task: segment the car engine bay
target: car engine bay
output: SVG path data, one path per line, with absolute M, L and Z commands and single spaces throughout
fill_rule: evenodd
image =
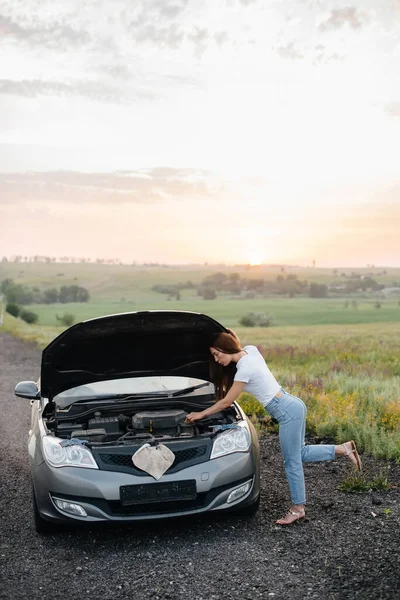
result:
M 53 413 L 45 422 L 49 432 L 62 439 L 78 439 L 86 442 L 90 445 L 125 445 L 149 442 L 155 442 L 211 436 L 224 426 L 231 427 L 243 418 L 236 407 L 232 406 L 207 418 L 191 423 L 186 421 L 186 417 L 193 409 L 174 408 L 149 410 L 141 408 L 136 411 L 126 408 L 117 415 L 111 410 L 99 408 L 83 412 L 70 418 L 65 416 L 60 417 Z

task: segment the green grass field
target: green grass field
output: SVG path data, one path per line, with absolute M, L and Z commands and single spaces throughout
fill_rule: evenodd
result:
M 192 269 L 141 269 L 122 266 L 84 265 L 19 265 L 20 271 L 13 265 L 0 265 L 0 281 L 9 276 L 19 283 L 45 288 L 76 283 L 90 289 L 91 301 L 86 304 L 31 305 L 27 308 L 39 314 L 39 324 L 29 325 L 6 314 L 3 329 L 23 339 L 35 342 L 42 348 L 64 329 L 57 326 L 56 314 L 72 313 L 78 321 L 102 315 L 135 310 L 163 309 L 200 311 L 238 330 L 243 344 L 252 343 L 260 346 L 267 362 L 282 385 L 306 401 L 308 408 L 308 430 L 322 436 L 330 436 L 339 442 L 355 438 L 361 449 L 375 456 L 400 461 L 400 307 L 398 299 L 383 300 L 381 309 L 375 308 L 376 298 L 357 298 L 357 308 L 345 307 L 345 298 L 312 299 L 308 298 L 265 298 L 243 299 L 221 297 L 208 302 L 197 296 L 195 290 L 183 290 L 180 301 L 172 300 L 150 290 L 155 283 L 174 283 L 191 279 L 195 284 L 212 271 L 206 268 Z M 245 312 L 265 312 L 274 316 L 274 326 L 267 328 L 239 328 L 239 319 Z M 244 396 L 242 400 L 247 412 L 261 415 L 264 411 L 253 398 Z M 309 269 L 310 273 L 300 277 L 323 281 L 330 273 Z M 245 270 L 241 276 L 277 277 L 278 269 L 267 273 Z M 400 277 L 400 270 L 392 270 L 383 276 L 388 284 Z
M 275 279 L 281 272 L 281 268 L 255 268 L 233 267 L 229 268 L 191 267 L 148 268 L 111 265 L 82 264 L 0 263 L 0 281 L 9 277 L 16 282 L 41 289 L 77 284 L 87 288 L 90 293 L 90 302 L 76 304 L 32 305 L 28 307 L 39 315 L 39 323 L 44 326 L 57 326 L 56 316 L 67 312 L 73 314 L 76 322 L 102 315 L 129 311 L 162 309 L 187 310 L 206 313 L 228 326 L 236 327 L 245 312 L 268 313 L 273 317 L 273 326 L 293 326 L 335 324 L 379 323 L 400 322 L 400 298 L 395 296 L 381 301 L 382 305 L 380 309 L 375 308 L 376 296 L 357 298 L 357 308 L 345 307 L 346 298 L 334 298 L 316 299 L 301 297 L 257 297 L 250 299 L 220 295 L 214 300 L 205 300 L 198 296 L 195 289 L 182 289 L 180 300 L 168 299 L 166 295 L 153 292 L 151 288 L 155 284 L 173 284 L 190 280 L 197 285 L 206 275 L 220 271 L 228 273 L 236 272 L 247 278 Z M 305 269 L 285 268 L 285 273 L 296 274 L 299 279 L 322 282 L 336 281 L 332 269 Z M 376 269 L 373 276 L 376 280 L 387 285 L 400 280 L 400 269 L 389 269 L 384 276 L 382 270 Z M 352 272 L 349 268 L 343 272 Z
M 143 310 L 186 310 L 204 313 L 229 326 L 238 326 L 240 317 L 247 312 L 267 313 L 273 316 L 273 326 L 293 326 L 335 324 L 379 323 L 400 322 L 400 306 L 396 300 L 385 301 L 380 309 L 375 308 L 375 300 L 359 300 L 357 308 L 345 307 L 345 301 L 341 299 L 279 298 L 256 298 L 251 300 L 220 297 L 214 300 L 206 301 L 196 295 L 188 295 L 183 291 L 180 301 L 172 300 L 168 301 L 164 295 L 153 293 L 143 294 L 130 302 L 100 302 L 39 305 L 30 305 L 29 309 L 38 314 L 40 324 L 44 326 L 53 326 L 57 324 L 56 315 L 61 315 L 66 312 L 74 314 L 76 322 L 107 314 Z
M 242 278 L 255 279 L 275 280 L 278 275 L 296 274 L 298 279 L 319 283 L 330 283 L 339 280 L 342 272 L 349 276 L 354 269 L 329 269 L 290 267 L 284 267 L 284 272 L 278 267 L 211 266 L 149 267 L 122 265 L 51 263 L 0 263 L 0 281 L 7 278 L 14 279 L 16 283 L 20 283 L 39 287 L 43 289 L 65 285 L 77 284 L 88 288 L 93 302 L 119 302 L 123 298 L 130 302 L 147 295 L 153 284 L 173 284 L 189 280 L 197 284 L 206 276 L 217 272 L 232 273 L 239 273 Z M 388 286 L 400 281 L 400 268 L 383 269 L 376 268 L 372 269 L 356 269 L 357 273 L 366 275 L 371 274 L 375 280 Z

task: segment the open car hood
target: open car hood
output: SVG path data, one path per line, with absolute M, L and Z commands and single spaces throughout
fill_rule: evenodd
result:
M 209 348 L 215 335 L 227 329 L 211 318 L 199 313 L 180 311 L 142 311 L 101 317 L 79 323 L 71 327 L 56 338 L 43 350 L 41 368 L 41 395 L 52 400 L 54 396 L 66 390 L 92 382 L 126 378 L 160 375 L 174 375 L 209 380 Z

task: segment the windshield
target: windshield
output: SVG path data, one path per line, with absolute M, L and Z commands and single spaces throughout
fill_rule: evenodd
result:
M 209 383 L 200 379 L 185 377 L 161 376 L 146 377 L 128 378 L 95 382 L 66 390 L 55 396 L 53 400 L 58 406 L 66 406 L 76 401 L 94 398 L 107 398 L 108 396 L 142 394 L 154 393 L 156 395 L 159 393 L 177 391 L 207 383 Z

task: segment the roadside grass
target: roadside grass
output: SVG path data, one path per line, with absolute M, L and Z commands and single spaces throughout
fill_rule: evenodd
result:
M 3 325 L 1 329 L 17 338 L 21 339 L 26 342 L 30 342 L 36 344 L 41 349 L 45 348 L 49 343 L 63 331 L 65 330 L 65 327 L 44 327 L 39 324 L 29 325 L 22 320 L 13 317 L 5 312 Z
M 300 328 L 292 338 L 289 334 L 284 342 L 270 339 L 268 346 L 261 347 L 267 362 L 284 388 L 303 399 L 308 407 L 307 430 L 321 437 L 328 436 L 340 443 L 348 439 L 354 439 L 361 450 L 379 458 L 400 460 L 400 323 L 388 325 L 378 325 L 343 327 Z
M 393 487 L 389 480 L 389 469 L 381 470 L 381 472 L 377 475 L 364 471 L 360 472 L 356 471 L 352 468 L 350 468 L 344 479 L 338 487 L 338 490 L 349 493 L 361 493 L 371 491 L 384 491 L 392 488 Z
M 247 329 L 237 330 L 243 343 L 256 343 L 283 388 L 306 401 L 308 410 L 307 423 L 308 432 L 323 437 L 331 437 L 338 443 L 354 438 L 360 450 L 379 458 L 400 460 L 400 323 L 387 324 L 285 328 L 264 330 Z M 255 409 L 254 400 L 243 394 L 241 401 L 245 411 L 262 419 L 263 413 Z

